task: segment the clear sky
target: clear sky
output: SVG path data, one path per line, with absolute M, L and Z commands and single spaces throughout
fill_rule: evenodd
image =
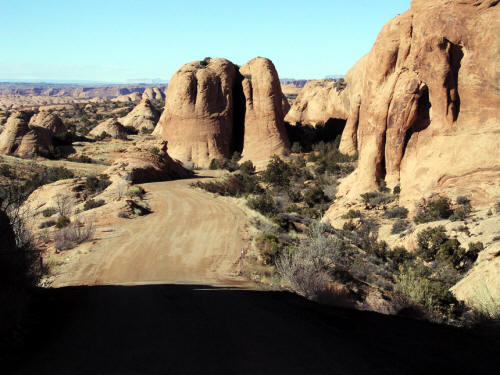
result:
M 410 0 L 293 0 L 283 1 L 271 0 L 233 1 L 165 0 L 0 0 L 0 22 L 1 34 L 0 57 L 0 80 L 51 80 L 123 82 L 131 80 L 160 78 L 167 81 L 183 63 L 208 57 L 225 57 L 237 64 L 242 64 L 256 56 L 268 57 L 274 62 L 281 78 L 322 78 L 327 75 L 344 74 L 362 56 L 369 51 L 381 28 L 388 20 L 409 8 Z

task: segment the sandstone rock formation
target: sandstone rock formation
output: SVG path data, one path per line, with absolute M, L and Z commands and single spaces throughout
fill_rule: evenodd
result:
M 175 159 L 194 162 L 198 166 L 207 167 L 213 158 L 229 157 L 231 150 L 231 142 L 233 134 L 233 92 L 236 81 L 237 71 L 235 66 L 229 61 L 220 57 L 208 60 L 191 62 L 180 68 L 173 76 L 168 85 L 164 110 L 158 124 L 162 127 L 162 138 L 168 141 L 170 155 Z
M 325 79 L 321 80 L 316 80 L 308 81 L 300 92 L 290 109 L 284 120 L 294 125 L 298 123 L 316 125 L 319 123 L 326 123 L 330 118 L 343 119 L 347 119 L 349 108 L 349 98 L 346 90 L 337 89 L 337 82 L 330 79 Z
M 121 102 L 125 103 L 130 102 L 136 102 L 140 100 L 141 100 L 142 96 L 143 95 L 137 92 L 132 92 L 134 93 L 123 95 L 117 96 L 117 97 L 110 100 L 113 102 Z
M 40 111 L 40 112 L 32 116 L 29 123 L 30 126 L 36 126 L 47 129 L 55 136 L 60 137 L 64 137 L 67 133 L 67 129 L 62 120 L 56 115 L 47 111 Z
M 169 142 L 169 154 L 174 158 L 183 161 L 192 161 L 198 166 L 207 167 L 212 159 L 217 158 L 230 157 L 233 151 L 243 151 L 243 159 L 250 159 L 256 162 L 265 162 L 274 154 L 280 154 L 289 147 L 283 122 L 284 112 L 288 110 L 288 104 L 281 91 L 280 83 L 274 66 L 269 59 L 257 58 L 247 63 L 238 71 L 237 67 L 226 59 L 217 58 L 197 61 L 185 65 L 174 74 L 168 86 L 164 111 L 153 134 L 160 135 Z
M 188 178 L 194 176 L 193 172 L 184 168 L 180 163 L 173 160 L 167 153 L 167 143 L 163 141 L 159 143 L 151 143 L 145 142 L 129 149 L 104 172 L 113 178 L 117 176 L 132 183 L 141 183 L 172 180 L 175 179 Z
M 500 142 L 497 135 L 500 128 L 500 102 L 498 57 L 500 53 L 500 3 L 496 0 L 460 0 L 450 1 L 413 0 L 410 10 L 391 20 L 382 30 L 364 63 L 364 83 L 360 92 L 361 103 L 358 110 L 350 110 L 348 122 L 351 127 L 347 135 L 345 130 L 340 149 L 359 151 L 359 168 L 340 185 L 339 194 L 351 199 L 357 199 L 360 193 L 376 189 L 383 179 L 390 188 L 401 183 L 401 202 L 411 207 L 415 200 L 436 192 L 445 193 L 451 196 L 469 195 L 475 207 L 500 198 Z
M 277 72 L 273 64 L 269 59 L 258 57 L 248 62 L 240 68 L 240 72 L 244 78 L 242 83 L 245 100 L 244 141 L 242 156 L 242 161 L 251 160 L 257 163 L 261 160 L 265 162 L 274 155 L 280 155 L 290 147 L 283 120 L 283 96 Z
M 53 139 L 53 134 L 49 129 L 33 125 L 29 125 L 30 118 L 32 113 L 24 111 L 19 111 L 12 114 L 8 119 L 5 125 L 4 129 L 0 135 L 0 154 L 13 154 L 19 156 L 29 156 L 41 153 L 50 153 Z
M 151 103 L 149 99 L 142 99 L 138 105 L 130 112 L 125 116 L 118 119 L 119 122 L 124 126 L 132 126 L 138 130 L 145 128 L 148 130 L 154 130 L 157 123 L 159 119 L 160 115 L 156 109 Z
M 115 119 L 111 118 L 102 122 L 99 124 L 89 132 L 89 135 L 96 137 L 101 135 L 104 132 L 114 138 L 126 137 L 127 133 L 123 125 Z
M 160 88 L 156 87 L 150 87 L 146 88 L 142 95 L 142 99 L 157 100 L 164 100 L 165 98 L 165 94 Z

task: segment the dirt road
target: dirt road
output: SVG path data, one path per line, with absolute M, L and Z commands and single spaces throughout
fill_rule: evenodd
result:
M 142 184 L 148 193 L 146 198 L 154 213 L 134 219 L 120 219 L 108 228 L 101 228 L 96 232 L 97 241 L 90 253 L 81 256 L 62 270 L 62 274 L 56 278 L 53 286 L 58 287 L 71 285 L 136 284 L 169 283 L 201 283 L 215 285 L 244 285 L 244 281 L 236 276 L 238 259 L 244 243 L 243 239 L 246 220 L 245 214 L 237 206 L 218 199 L 205 192 L 194 189 L 188 185 L 194 180 L 180 180 L 156 183 Z

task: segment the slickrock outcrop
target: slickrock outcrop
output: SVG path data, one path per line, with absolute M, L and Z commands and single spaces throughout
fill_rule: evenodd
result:
M 30 118 L 32 113 L 22 111 L 12 113 L 7 121 L 3 131 L 0 135 L 0 154 L 11 154 L 19 156 L 29 156 L 41 153 L 50 153 L 53 139 L 53 134 L 49 129 L 33 125 L 29 125 Z
M 117 96 L 117 97 L 112 99 L 111 101 L 114 102 L 125 102 L 123 103 L 130 102 L 135 102 L 141 100 L 142 96 L 143 95 L 137 92 L 132 92 L 134 93 L 123 95 Z
M 349 98 L 345 89 L 337 88 L 337 82 L 330 79 L 325 79 L 321 80 L 316 80 L 308 81 L 300 92 L 290 109 L 284 120 L 294 125 L 298 123 L 316 125 L 319 123 L 326 123 L 330 118 L 343 119 L 347 119 L 349 108 Z
M 157 87 L 149 87 L 147 88 L 146 88 L 142 95 L 142 99 L 157 100 L 164 100 L 165 98 L 165 93 Z
M 245 100 L 244 141 L 242 156 L 242 160 L 251 160 L 255 162 L 266 161 L 274 155 L 280 155 L 290 147 L 283 120 L 283 96 L 278 75 L 273 63 L 269 59 L 258 57 L 248 62 L 240 68 L 240 73 L 244 78 L 242 83 Z
M 175 159 L 194 162 L 198 166 L 207 167 L 212 159 L 230 156 L 233 131 L 233 93 L 237 73 L 235 65 L 226 59 L 214 58 L 189 63 L 180 68 L 173 76 L 168 85 L 164 111 L 159 121 L 159 126 L 163 126 L 162 133 L 163 139 L 168 141 L 170 155 Z
M 253 59 L 238 70 L 236 66 L 228 60 L 220 58 L 208 59 L 197 61 L 185 65 L 174 74 L 168 86 L 164 111 L 153 134 L 162 136 L 169 144 L 169 154 L 175 159 L 194 162 L 197 166 L 207 167 L 212 159 L 230 157 L 233 151 L 243 151 L 243 159 L 250 159 L 257 163 L 266 161 L 274 154 L 280 154 L 290 146 L 283 123 L 284 111 L 288 111 L 288 104 L 283 96 L 277 73 L 271 61 L 264 58 Z
M 123 125 L 115 119 L 111 118 L 99 124 L 89 132 L 89 135 L 96 137 L 99 136 L 104 132 L 114 138 L 125 137 L 127 133 Z
M 145 142 L 129 149 L 108 168 L 105 172 L 113 179 L 119 178 L 124 179 L 132 183 L 142 183 L 187 178 L 194 176 L 193 172 L 184 168 L 179 162 L 173 160 L 167 153 L 167 142 L 162 141 L 158 143 Z
M 36 126 L 47 129 L 55 136 L 60 137 L 64 137 L 67 133 L 67 129 L 62 120 L 55 114 L 51 113 L 47 111 L 40 111 L 40 112 L 32 116 L 29 123 L 30 126 Z
M 149 99 L 142 99 L 138 105 L 130 112 L 125 116 L 118 119 L 119 122 L 124 126 L 132 126 L 138 130 L 145 128 L 149 130 L 154 130 L 160 116 L 159 112 L 154 107 L 151 103 Z
M 500 78 L 498 58 L 500 54 L 500 3 L 496 0 L 413 0 L 410 10 L 391 20 L 382 30 L 366 59 L 359 111 L 350 111 L 349 121 L 352 126 L 349 137 L 344 136 L 342 146 L 349 150 L 354 147 L 359 153 L 358 169 L 341 184 L 338 194 L 351 199 L 357 199 L 360 193 L 376 189 L 383 179 L 390 188 L 401 183 L 401 202 L 411 207 L 418 198 L 437 192 L 452 196 L 469 195 L 474 206 L 492 202 L 500 197 L 500 141 L 498 134 L 500 127 Z

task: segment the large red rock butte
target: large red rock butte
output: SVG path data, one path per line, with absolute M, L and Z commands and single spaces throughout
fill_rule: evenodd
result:
M 186 162 L 192 162 L 199 167 L 207 167 L 213 158 L 229 158 L 234 151 L 244 152 L 249 158 L 268 159 L 275 153 L 279 153 L 288 148 L 288 140 L 284 131 L 283 118 L 283 109 L 287 109 L 282 100 L 283 96 L 275 68 L 270 60 L 261 58 L 254 59 L 239 70 L 237 66 L 225 59 L 219 58 L 201 60 L 186 64 L 175 73 L 169 83 L 166 96 L 165 107 L 154 134 L 160 134 L 168 143 L 169 153 L 173 158 Z M 243 151 L 244 144 L 253 144 L 260 144 L 258 149 L 247 148 Z
M 362 59 L 356 69 L 360 69 L 357 86 L 350 88 L 349 112 L 340 147 L 343 152 L 359 152 L 359 164 L 357 170 L 342 182 L 338 195 L 357 200 L 360 193 L 377 189 L 382 180 L 390 187 L 401 184 L 401 202 L 408 205 L 420 198 L 438 192 L 452 196 L 469 195 L 475 205 L 487 204 L 500 197 L 500 140 L 498 136 L 500 129 L 500 71 L 499 67 L 500 45 L 500 5 L 498 0 L 413 0 L 411 9 L 389 21 L 382 30 L 369 54 Z

